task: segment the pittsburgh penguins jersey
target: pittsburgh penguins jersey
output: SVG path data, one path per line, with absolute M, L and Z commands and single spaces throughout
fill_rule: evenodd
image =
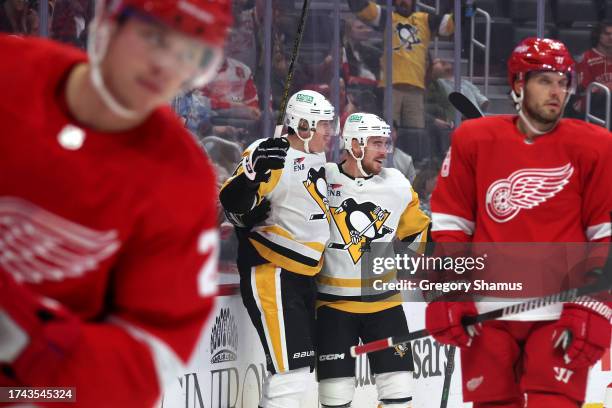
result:
M 324 166 L 326 161 L 324 153 L 310 154 L 289 147 L 283 169 L 273 170 L 268 181 L 260 183 L 257 192 L 258 203 L 265 197 L 272 205 L 267 219 L 244 234 L 239 234 L 241 245 L 246 245 L 255 251 L 261 258 L 282 268 L 295 273 L 312 276 L 318 273 L 321 267 L 323 250 L 329 237 L 329 212 L 326 195 L 327 189 Z M 246 149 L 243 156 L 247 155 L 266 139 L 258 139 Z M 236 172 L 226 183 L 224 187 L 243 172 L 242 166 L 238 166 Z M 254 264 L 258 263 L 252 259 L 246 261 Z M 240 251 L 244 254 L 250 251 Z
M 401 240 L 415 236 L 415 241 L 425 242 L 430 219 L 419 209 L 419 200 L 410 183 L 398 170 L 384 167 L 380 174 L 365 178 L 353 178 L 342 172 L 341 164 L 329 163 L 325 167 L 328 185 L 328 197 L 331 220 L 330 241 L 326 248 L 323 267 L 317 279 L 319 306 L 324 305 L 355 313 L 370 313 L 393 307 L 401 303 L 400 297 L 394 292 L 385 293 L 371 297 L 362 296 L 361 268 L 362 256 L 371 243 L 391 242 L 395 237 Z
M 392 83 L 409 85 L 423 89 L 425 88 L 425 78 L 427 63 L 427 53 L 428 47 L 436 33 L 443 36 L 450 36 L 454 31 L 454 21 L 451 13 L 439 15 L 422 12 L 413 12 L 406 16 L 396 11 L 392 11 L 392 62 L 393 74 Z M 362 0 L 349 0 L 349 8 L 356 13 L 357 17 L 366 23 L 381 31 L 385 29 L 386 11 L 374 1 Z M 381 64 L 381 76 L 380 85 L 385 86 L 385 65 L 383 60 Z

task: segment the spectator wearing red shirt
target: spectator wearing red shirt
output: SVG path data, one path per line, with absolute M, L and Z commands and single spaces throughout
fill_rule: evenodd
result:
M 223 110 L 231 110 L 231 115 L 243 117 L 249 119 L 259 119 L 260 115 L 259 101 L 256 88 L 251 70 L 247 65 L 231 57 L 227 57 L 219 69 L 216 76 L 206 87 L 202 89 L 204 95 L 211 99 L 211 108 L 216 111 Z
M 574 108 L 583 114 L 586 106 L 584 96 L 586 89 L 590 83 L 597 82 L 607 86 L 612 92 L 612 21 L 606 21 L 601 23 L 594 27 L 592 35 L 592 41 L 593 47 L 583 53 L 577 66 L 580 77 L 580 82 L 579 82 L 581 98 L 574 104 Z M 602 93 L 599 88 L 594 88 L 592 99 L 592 107 L 591 112 L 601 117 L 605 116 L 605 101 Z

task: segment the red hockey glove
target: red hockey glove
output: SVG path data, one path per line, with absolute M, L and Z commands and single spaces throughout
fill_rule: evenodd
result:
M 468 347 L 471 345 L 473 336 L 479 334 L 476 326 L 471 326 L 466 329 L 461 323 L 462 318 L 466 316 L 473 316 L 478 314 L 475 304 L 471 301 L 453 302 L 438 301 L 427 304 L 426 313 L 426 328 L 431 335 L 440 343 L 448 344 L 460 347 Z
M 565 303 L 553 337 L 554 348 L 561 347 L 565 352 L 563 357 L 569 369 L 574 369 L 588 367 L 595 364 L 602 356 L 611 341 L 611 331 L 610 320 L 612 316 L 612 309 L 604 303 L 591 298 L 585 297 L 576 302 Z
M 0 270 L 0 383 L 7 381 L 7 376 L 10 383 L 25 385 L 49 385 L 41 383 L 53 377 L 62 362 L 76 346 L 80 336 L 80 324 L 77 318 L 56 302 L 38 297 L 27 288 L 17 283 L 7 272 Z

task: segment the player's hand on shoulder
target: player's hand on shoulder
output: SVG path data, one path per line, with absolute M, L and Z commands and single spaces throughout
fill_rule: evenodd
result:
M 285 138 L 269 138 L 260 143 L 252 152 L 249 156 L 245 157 L 243 164 L 245 173 L 249 179 L 259 182 L 263 181 L 267 181 L 271 170 L 283 169 L 287 152 L 290 146 L 289 141 Z

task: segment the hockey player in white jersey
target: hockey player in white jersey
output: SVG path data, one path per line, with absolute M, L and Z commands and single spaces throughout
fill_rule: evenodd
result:
M 354 113 L 347 118 L 343 133 L 344 149 L 348 151 L 347 159 L 341 163 L 328 163 L 325 167 L 328 185 L 328 198 L 332 220 L 329 245 L 325 252 L 323 268 L 317 276 L 318 295 L 316 328 L 317 338 L 317 375 L 319 382 L 319 400 L 324 408 L 351 407 L 355 384 L 355 359 L 350 356 L 349 349 L 360 340 L 366 342 L 390 336 L 407 334 L 408 328 L 399 293 L 391 291 L 368 295 L 362 293 L 361 266 L 363 253 L 370 250 L 370 244 L 390 242 L 394 239 L 425 242 L 430 220 L 419 208 L 419 199 L 406 178 L 396 169 L 382 167 L 392 146 L 389 126 L 378 116 L 366 113 Z M 413 376 L 411 372 L 413 367 L 412 356 L 409 348 L 403 347 L 395 350 L 391 349 L 368 355 L 370 366 L 374 374 L 381 407 L 405 408 L 411 406 Z
M 325 161 L 324 149 L 336 130 L 334 108 L 321 94 L 313 91 L 300 91 L 293 95 L 288 102 L 285 121 L 289 133 L 280 138 L 257 140 L 245 150 L 242 161 L 233 175 L 222 187 L 220 199 L 228 217 L 236 226 L 239 241 L 238 264 L 243 302 L 258 333 L 266 355 L 269 376 L 265 379 L 260 406 L 264 408 L 297 408 L 309 376 L 315 364 L 314 337 L 314 319 L 316 292 L 314 277 L 321 269 L 323 251 L 329 236 L 329 212 L 326 195 Z

